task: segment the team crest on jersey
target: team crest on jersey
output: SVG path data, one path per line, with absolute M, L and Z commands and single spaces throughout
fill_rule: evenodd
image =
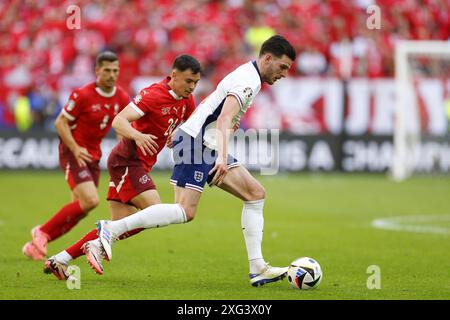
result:
M 140 94 L 138 95 L 134 98 L 134 103 L 137 104 L 141 101 L 142 97 L 142 95 Z
M 139 182 L 142 184 L 147 184 L 145 183 L 149 182 L 150 179 L 148 175 L 143 175 L 143 176 L 139 178 Z
M 194 174 L 194 180 L 197 182 L 201 182 L 203 179 L 203 172 L 199 171 L 195 171 Z
M 114 106 L 114 114 L 117 114 L 119 110 L 119 105 L 116 103 Z
M 186 109 L 186 105 L 183 105 L 182 109 L 182 113 L 181 117 L 183 120 L 185 113 Z
M 92 108 L 91 106 L 93 112 L 99 111 L 101 109 L 101 105 L 99 104 L 94 104 L 93 106 L 92 104 Z
M 166 115 L 170 113 L 171 107 L 163 107 L 161 110 L 161 111 L 163 115 Z

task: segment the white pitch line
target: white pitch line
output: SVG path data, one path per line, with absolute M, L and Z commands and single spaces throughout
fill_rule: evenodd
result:
M 395 231 L 409 232 L 420 233 L 427 233 L 447 235 L 450 234 L 450 227 L 443 227 L 426 225 L 426 223 L 433 222 L 450 222 L 450 215 L 418 215 L 416 216 L 401 216 L 378 219 L 372 221 L 372 226 L 376 228 Z M 418 222 L 421 225 L 417 225 Z

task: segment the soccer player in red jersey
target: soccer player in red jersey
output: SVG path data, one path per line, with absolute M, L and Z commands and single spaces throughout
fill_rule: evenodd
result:
M 32 241 L 26 243 L 23 248 L 23 252 L 26 256 L 35 260 L 44 260 L 47 253 L 47 243 L 55 240 L 73 228 L 88 212 L 96 207 L 99 202 L 97 190 L 100 173 L 99 163 L 101 156 L 100 144 L 104 136 L 109 132 L 113 118 L 129 103 L 130 97 L 122 88 L 116 85 L 119 72 L 119 62 L 116 54 L 110 51 L 106 51 L 99 54 L 96 58 L 96 81 L 86 85 L 73 91 L 68 101 L 55 121 L 55 126 L 61 141 L 59 147 L 59 155 L 60 167 L 64 171 L 66 180 L 71 190 L 72 201 L 64 206 L 46 222 L 31 229 Z
M 117 133 L 124 137 L 113 149 L 108 159 L 108 169 L 110 176 L 109 189 L 107 199 L 109 203 L 112 220 L 118 220 L 134 213 L 139 209 L 143 209 L 149 206 L 161 203 L 156 187 L 151 178 L 148 174 L 157 160 L 158 153 L 162 150 L 166 143 L 171 144 L 170 140 L 172 132 L 178 125 L 189 117 L 196 107 L 192 94 L 200 78 L 200 64 L 196 59 L 188 55 L 181 55 L 176 58 L 173 64 L 171 76 L 142 90 L 115 118 L 112 124 Z M 99 274 L 103 274 L 102 261 L 104 257 L 104 251 L 96 247 L 95 243 L 89 241 L 99 238 L 95 228 L 72 246 L 54 256 L 50 257 L 45 263 L 45 270 L 53 273 L 58 279 L 63 280 L 69 277 L 67 270 L 69 262 L 85 253 L 88 261 L 92 268 Z M 137 233 L 143 229 L 134 229 L 120 237 L 125 238 Z

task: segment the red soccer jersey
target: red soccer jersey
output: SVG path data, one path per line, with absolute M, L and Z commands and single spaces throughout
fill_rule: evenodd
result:
M 142 90 L 133 100 L 130 104 L 142 117 L 132 123 L 132 126 L 141 133 L 154 135 L 158 138 L 154 140 L 158 145 L 157 153 L 159 153 L 164 147 L 168 138 L 179 124 L 190 116 L 195 108 L 195 103 L 192 94 L 187 98 L 178 97 L 168 84 L 170 77 L 167 78 Z M 137 155 L 148 171 L 151 170 L 157 159 L 157 154 L 144 156 L 141 151 L 136 145 L 135 142 L 127 139 L 122 139 L 119 144 L 117 150 L 121 156 L 130 159 Z
M 92 156 L 94 161 L 101 159 L 101 152 L 100 145 L 102 140 L 110 129 L 113 118 L 127 105 L 130 100 L 129 96 L 122 88 L 118 86 L 109 94 L 102 91 L 94 82 L 73 91 L 68 102 L 64 107 L 62 111 L 63 115 L 70 120 L 69 123 L 74 139 L 81 147 L 85 147 Z M 60 147 L 60 152 L 68 148 L 61 142 Z

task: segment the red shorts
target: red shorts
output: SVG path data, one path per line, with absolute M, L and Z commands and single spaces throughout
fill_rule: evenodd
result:
M 72 152 L 67 150 L 59 152 L 59 159 L 61 168 L 65 174 L 65 178 L 69 185 L 72 191 L 79 183 L 90 181 L 93 181 L 96 187 L 98 187 L 100 175 L 99 161 L 86 162 L 88 164 L 84 167 L 80 167 L 74 156 Z
M 107 200 L 112 200 L 124 203 L 129 203 L 131 199 L 143 192 L 149 190 L 153 190 L 157 188 L 141 161 L 138 159 L 126 159 L 117 154 L 114 148 L 108 159 L 108 169 L 110 177 L 109 189 L 108 190 Z

